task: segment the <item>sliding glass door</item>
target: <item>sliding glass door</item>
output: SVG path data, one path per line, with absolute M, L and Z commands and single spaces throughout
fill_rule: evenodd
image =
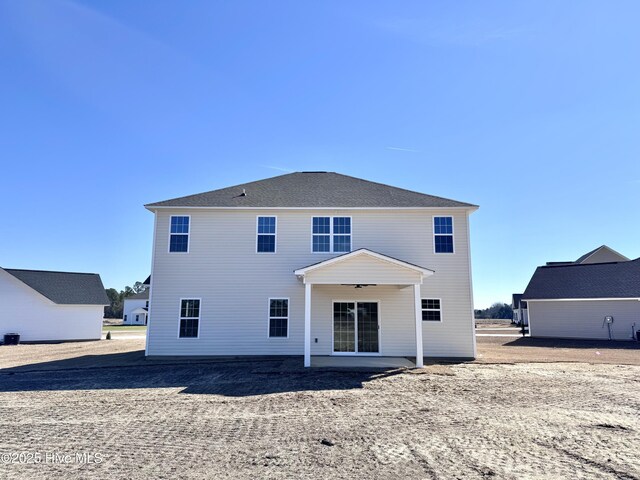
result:
M 333 353 L 365 353 L 374 354 L 379 353 L 379 327 L 378 306 L 378 302 L 334 302 L 333 307 L 334 344 Z

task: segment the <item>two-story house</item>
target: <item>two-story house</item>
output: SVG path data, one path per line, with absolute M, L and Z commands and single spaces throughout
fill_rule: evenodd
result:
M 304 366 L 311 366 L 312 356 L 345 355 L 415 357 L 417 366 L 422 366 L 424 357 L 471 359 L 476 357 L 469 238 L 469 216 L 478 206 L 329 172 L 299 172 L 204 193 L 145 205 L 155 216 L 150 307 L 146 352 L 147 356 L 304 355 Z

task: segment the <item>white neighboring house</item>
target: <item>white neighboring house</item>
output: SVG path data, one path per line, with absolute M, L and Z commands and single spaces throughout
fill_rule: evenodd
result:
M 513 294 L 512 297 L 513 323 L 520 325 L 524 323 L 525 326 L 528 325 L 528 315 L 527 302 L 522 300 L 522 294 Z
M 147 289 L 139 293 L 124 299 L 123 310 L 123 325 L 147 325 L 149 302 L 149 290 Z
M 529 323 L 529 332 L 532 337 L 631 340 L 638 337 L 637 333 L 640 328 L 640 259 L 630 260 L 605 246 L 603 246 L 583 256 L 575 262 L 552 262 L 537 268 L 522 297 L 528 305 Z
M 424 357 L 470 359 L 476 357 L 469 238 L 469 216 L 478 206 L 420 193 L 330 172 L 300 172 L 147 205 L 155 215 L 149 322 L 146 352 L 147 356 L 303 355 L 305 366 L 311 366 L 311 356 L 413 356 L 420 367 Z
M 77 340 L 99 340 L 101 336 L 104 307 L 110 304 L 99 274 L 9 269 L 0 268 L 0 341 L 5 333 L 19 333 L 21 342 Z

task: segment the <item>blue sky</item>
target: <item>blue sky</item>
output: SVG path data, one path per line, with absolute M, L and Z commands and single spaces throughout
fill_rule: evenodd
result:
M 122 288 L 149 274 L 152 217 L 143 204 L 294 171 L 330 170 L 481 205 L 472 216 L 472 248 L 476 307 L 484 307 L 524 289 L 536 265 L 549 260 L 573 259 L 604 243 L 630 257 L 640 257 L 640 28 L 640 3 L 633 1 L 430 2 L 314 1 L 112 1 L 0 0 L 0 142 L 2 234 L 0 238 L 0 266 L 99 272 L 106 286 Z

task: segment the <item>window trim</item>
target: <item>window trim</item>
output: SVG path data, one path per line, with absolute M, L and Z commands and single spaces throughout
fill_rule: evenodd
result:
M 267 304 L 267 340 L 285 340 L 289 338 L 289 334 L 291 313 L 290 309 L 291 303 L 289 297 L 269 297 Z M 287 318 L 287 335 L 283 337 L 272 337 L 270 334 L 270 322 L 272 318 L 276 319 L 280 319 Z M 288 317 L 271 317 L 270 312 L 270 306 L 271 300 L 287 300 L 287 309 Z
M 440 312 L 440 320 L 424 320 L 421 318 L 422 323 L 423 322 L 434 323 L 442 323 L 443 321 L 443 303 L 441 298 L 427 298 L 421 297 L 421 314 L 425 311 L 436 311 Z M 439 309 L 432 309 L 422 308 L 422 300 L 438 300 L 440 307 Z
M 278 219 L 277 215 L 256 215 L 256 242 L 255 253 L 260 254 L 277 254 L 277 241 L 278 223 Z M 274 239 L 274 252 L 262 252 L 258 251 L 258 239 L 259 235 L 273 235 Z M 259 230 L 259 218 L 275 218 L 275 232 L 272 234 L 260 234 L 258 230 Z
M 202 314 L 202 299 L 199 297 L 183 297 L 179 299 L 178 309 L 178 313 L 177 338 L 180 340 L 196 340 L 200 338 L 200 334 Z M 196 337 L 181 337 L 180 334 L 181 321 L 183 318 L 187 319 L 191 319 L 198 318 L 198 329 Z M 181 317 L 182 300 L 198 300 L 200 303 L 199 313 L 199 317 Z
M 311 254 L 331 254 L 335 253 L 344 254 L 350 253 L 354 251 L 353 232 L 354 231 L 353 224 L 353 220 L 352 216 L 346 215 L 313 215 L 311 218 L 310 232 L 311 230 L 310 247 Z M 334 251 L 334 234 L 333 230 L 334 222 L 334 218 L 349 218 L 350 222 L 350 251 L 338 252 Z M 326 236 L 328 234 L 313 234 L 313 218 L 325 218 L 327 217 L 331 220 L 329 225 L 330 231 L 329 235 L 330 237 L 330 251 L 313 251 L 313 239 L 315 235 L 322 235 Z M 336 234 L 342 237 L 343 234 Z
M 451 255 L 455 254 L 456 249 L 455 248 L 455 219 L 453 215 L 433 215 L 432 219 L 433 247 L 433 253 L 437 255 Z M 451 218 L 452 226 L 451 224 L 452 230 L 452 234 L 436 234 L 435 229 L 435 218 L 443 218 L 443 217 L 447 218 Z M 449 236 L 452 238 L 452 242 L 453 252 L 436 252 L 436 235 L 445 236 Z
M 191 215 L 170 215 L 169 220 L 168 239 L 167 252 L 170 254 L 188 254 L 190 251 L 191 242 L 190 241 L 190 236 L 192 224 L 191 221 Z M 189 220 L 189 228 L 187 234 L 181 233 L 176 234 L 171 232 L 171 219 L 175 217 L 187 217 Z M 187 250 L 184 252 L 175 252 L 170 250 L 171 244 L 171 235 L 187 235 Z

